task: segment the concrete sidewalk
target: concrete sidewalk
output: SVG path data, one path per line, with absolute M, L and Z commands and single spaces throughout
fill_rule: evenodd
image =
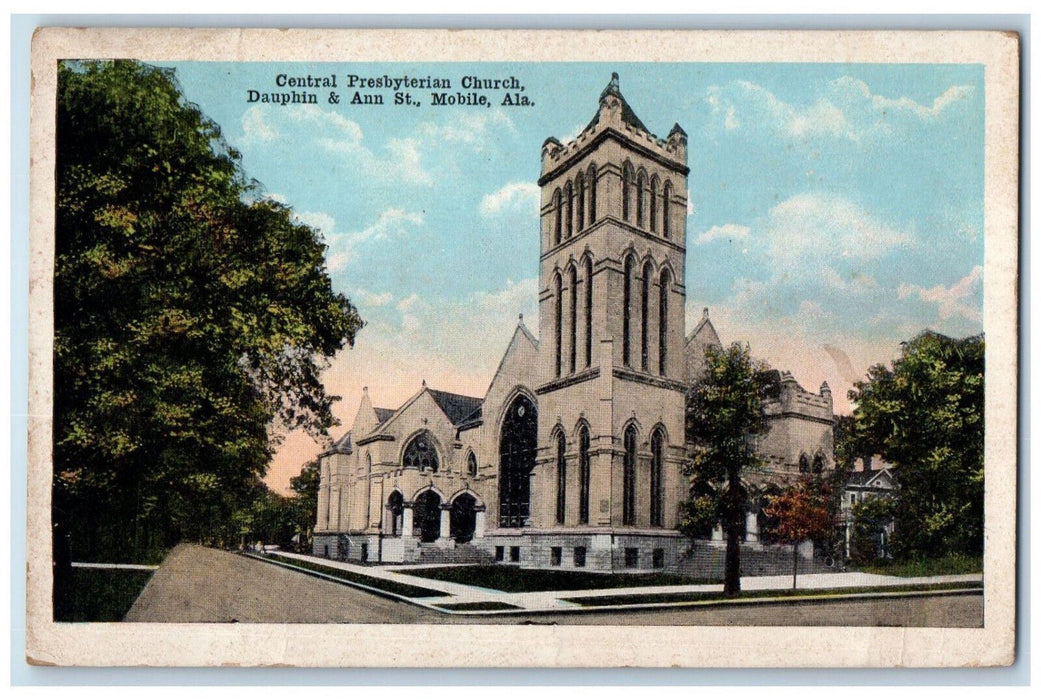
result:
M 723 583 L 556 591 L 523 592 L 513 593 L 407 574 L 412 569 L 432 568 L 422 565 L 364 566 L 307 555 L 285 552 L 273 552 L 283 557 L 317 564 L 373 578 L 442 592 L 445 597 L 429 597 L 412 601 L 424 607 L 428 606 L 488 603 L 508 605 L 527 612 L 549 612 L 589 608 L 572 601 L 572 599 L 614 596 L 696 593 L 723 593 Z M 905 578 L 858 572 L 803 574 L 797 577 L 797 590 L 826 592 L 834 589 L 859 587 L 878 588 L 880 593 L 891 586 L 965 583 L 969 584 L 982 582 L 983 574 L 974 574 Z M 788 575 L 774 576 L 747 576 L 741 578 L 741 590 L 746 591 L 775 591 L 783 593 L 791 590 L 792 577 Z M 436 568 L 451 566 L 469 566 L 465 565 L 442 565 Z

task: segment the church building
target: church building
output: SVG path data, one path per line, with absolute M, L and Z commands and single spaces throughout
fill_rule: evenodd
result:
M 706 312 L 688 336 L 684 329 L 688 154 L 686 134 L 677 123 L 663 140 L 650 132 L 621 95 L 616 73 L 601 94 L 595 116 L 572 142 L 546 139 L 541 154 L 539 316 L 537 338 L 521 318 L 484 397 L 469 397 L 423 386 L 399 408 L 377 408 L 366 388 L 351 429 L 322 455 L 314 554 L 373 562 L 494 560 L 531 566 L 621 570 L 661 568 L 677 564 L 689 543 L 678 531 L 682 503 L 686 500 L 685 390 L 703 363 L 705 347 L 722 344 Z M 768 408 L 771 431 L 761 439 L 765 478 L 776 480 L 833 467 L 832 402 L 826 383 L 817 395 L 803 389 L 787 373 L 779 373 Z M 755 541 L 757 513 L 750 512 L 746 538 Z

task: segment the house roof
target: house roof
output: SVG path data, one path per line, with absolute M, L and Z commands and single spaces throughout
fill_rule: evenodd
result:
M 623 122 L 650 134 L 649 130 L 637 116 L 625 99 L 621 93 L 619 87 L 619 75 L 615 72 L 607 85 L 602 92 L 599 99 L 599 103 L 602 104 L 608 95 L 612 95 L 619 99 L 621 106 L 621 117 Z M 599 120 L 600 115 L 599 109 L 585 129 L 593 128 Z
M 472 416 L 482 405 L 483 399 L 431 389 L 427 388 L 429 394 L 449 419 L 453 425 L 459 425 Z
M 847 481 L 847 486 L 869 486 L 874 480 L 885 472 L 889 472 L 888 468 L 879 469 L 856 471 L 851 472 Z

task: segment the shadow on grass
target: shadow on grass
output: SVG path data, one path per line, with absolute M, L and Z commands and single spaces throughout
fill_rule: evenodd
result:
M 411 598 L 436 597 L 444 597 L 445 593 L 430 589 L 394 582 L 304 560 L 270 554 L 265 555 L 264 559 L 284 566 L 288 565 L 326 576 L 340 581 L 360 584 L 383 591 Z

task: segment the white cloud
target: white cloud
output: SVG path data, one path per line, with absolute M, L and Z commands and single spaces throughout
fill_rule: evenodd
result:
M 415 133 L 422 139 L 424 147 L 440 145 L 441 143 L 462 144 L 470 146 L 479 151 L 487 147 L 490 141 L 501 136 L 502 130 L 513 132 L 516 128 L 509 116 L 500 109 L 481 112 L 464 112 L 456 114 L 449 123 L 441 124 L 425 122 L 417 126 Z
M 926 105 L 907 96 L 891 97 L 873 93 L 864 81 L 847 76 L 830 82 L 816 102 L 808 105 L 797 105 L 785 102 L 764 87 L 749 81 L 734 81 L 726 85 L 709 87 L 705 99 L 724 130 L 729 131 L 761 125 L 794 139 L 820 135 L 858 141 L 875 134 L 890 134 L 897 120 L 910 118 L 921 123 L 934 121 L 951 108 L 973 94 L 973 87 L 968 85 L 952 85 Z
M 879 220 L 859 204 L 837 195 L 827 193 L 811 192 L 793 196 L 772 208 L 763 224 L 766 243 L 773 263 L 782 265 L 795 263 L 808 258 L 818 262 L 831 258 L 846 260 L 874 260 L 897 247 L 911 244 L 913 240 L 911 233 L 896 229 Z
M 351 298 L 361 305 L 371 307 L 381 307 L 386 306 L 392 302 L 394 297 L 392 293 L 388 291 L 381 293 L 376 293 L 363 289 L 357 289 Z
M 433 177 L 423 168 L 422 159 L 417 140 L 412 138 L 399 139 L 393 138 L 387 142 L 387 147 L 391 154 L 393 160 L 398 163 L 402 176 L 408 181 L 416 184 L 429 185 L 433 184 Z
M 898 287 L 898 295 L 900 299 L 916 296 L 923 301 L 937 306 L 938 318 L 941 322 L 957 317 L 965 318 L 970 321 L 979 322 L 983 319 L 976 297 L 982 284 L 982 266 L 977 265 L 964 277 L 950 287 L 938 285 L 928 289 L 916 285 L 904 283 Z
M 537 184 L 530 182 L 511 182 L 492 193 L 484 196 L 479 206 L 479 211 L 482 217 L 491 217 L 507 211 L 519 211 L 532 214 L 537 213 L 540 191 Z
M 352 261 L 357 248 L 364 243 L 381 240 L 390 236 L 409 236 L 410 230 L 425 223 L 422 215 L 395 208 L 390 208 L 381 213 L 374 223 L 363 229 L 346 233 L 336 231 L 336 219 L 324 212 L 301 212 L 294 215 L 297 220 L 321 232 L 329 248 L 327 256 L 327 266 L 330 271 L 341 270 Z
M 694 245 L 702 245 L 717 240 L 744 240 L 748 238 L 751 230 L 748 226 L 730 223 L 714 226 L 694 238 Z
M 264 109 L 257 104 L 248 108 L 243 114 L 241 121 L 241 126 L 244 134 L 243 143 L 251 143 L 271 141 L 277 138 L 278 134 L 276 130 L 267 120 Z

